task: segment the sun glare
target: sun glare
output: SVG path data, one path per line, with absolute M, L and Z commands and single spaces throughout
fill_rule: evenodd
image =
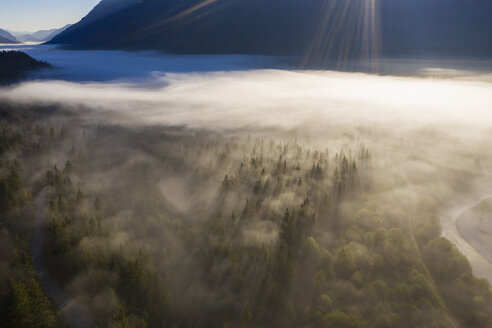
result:
M 318 30 L 314 36 L 309 50 L 303 61 L 303 67 L 312 62 L 328 66 L 334 66 L 339 69 L 347 69 L 361 61 L 368 61 L 372 72 L 377 69 L 375 64 L 380 52 L 379 13 L 376 0 L 338 0 L 326 2 L 325 7 L 320 10 Z

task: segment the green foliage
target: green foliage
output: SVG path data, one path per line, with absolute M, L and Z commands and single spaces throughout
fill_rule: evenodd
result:
M 436 279 L 438 281 L 453 281 L 459 277 L 462 273 L 471 273 L 471 268 L 468 261 L 456 248 L 449 240 L 441 237 L 430 241 L 423 249 L 423 256 L 425 261 L 432 264 L 429 268 L 432 274 Z
M 38 283 L 33 279 L 27 283 L 11 279 L 11 291 L 9 311 L 11 318 L 12 327 L 27 328 L 43 328 L 56 327 L 57 325 L 56 317 L 50 307 L 50 303 L 42 291 Z
M 336 254 L 334 265 L 334 269 L 335 271 L 341 279 L 346 279 L 351 276 L 355 269 L 356 268 L 355 263 L 353 256 L 351 252 L 345 248 L 340 248 Z
M 322 320 L 323 322 L 323 327 L 329 327 L 350 328 L 358 328 L 369 327 L 368 323 L 363 320 L 361 316 L 351 313 L 345 313 L 337 310 L 331 312 L 324 316 Z
M 424 258 L 432 274 L 435 278 L 440 290 L 447 305 L 463 326 L 470 327 L 490 327 L 492 324 L 492 311 L 489 305 L 492 300 L 492 296 L 489 284 L 484 280 L 473 277 L 471 268 L 467 259 L 445 238 L 437 238 L 428 243 L 424 248 L 423 253 Z
M 4 177 L 0 177 L 0 212 L 4 212 L 19 208 L 22 204 L 26 197 L 19 172 L 18 166 L 14 163 L 9 165 L 8 169 L 8 174 Z
M 3 157 L 0 162 L 2 209 L 12 212 L 29 203 L 27 189 L 38 195 L 42 187 L 46 194 L 47 220 L 45 256 L 50 275 L 63 290 L 77 295 L 93 315 L 97 327 L 343 327 L 399 328 L 416 327 L 453 327 L 455 322 L 462 327 L 491 327 L 492 301 L 489 283 L 473 277 L 469 264 L 450 242 L 441 237 L 437 213 L 431 201 L 417 200 L 414 207 L 402 202 L 392 191 L 406 183 L 400 177 L 380 174 L 376 180 L 372 172 L 372 156 L 368 149 L 353 137 L 342 137 L 335 153 L 298 143 L 237 136 L 230 137 L 170 130 L 129 131 L 118 127 L 82 127 L 70 121 L 70 127 L 61 127 L 63 122 L 29 127 L 11 122 L 3 129 L 0 146 L 30 165 L 19 166 Z M 18 252 L 9 262 L 14 270 L 7 280 L 8 299 L 3 297 L 12 327 L 60 326 L 49 302 L 43 294 L 27 252 Z M 27 250 L 31 238 L 25 232 L 20 243 Z M 22 179 L 25 175 L 34 181 L 26 188 Z M 10 240 L 16 240 L 10 230 L 5 230 Z M 13 220 L 5 220 L 9 229 Z

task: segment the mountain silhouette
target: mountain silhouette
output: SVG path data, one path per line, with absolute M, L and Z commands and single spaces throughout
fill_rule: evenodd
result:
M 54 38 L 51 42 L 72 48 L 95 49 L 156 50 L 174 53 L 230 54 L 234 53 L 294 56 L 309 56 L 325 59 L 351 59 L 363 57 L 376 52 L 381 56 L 447 56 L 492 57 L 492 0 L 411 0 L 243 0 L 143 0 L 125 0 L 123 5 L 117 5 L 115 0 L 104 0 L 82 20 Z

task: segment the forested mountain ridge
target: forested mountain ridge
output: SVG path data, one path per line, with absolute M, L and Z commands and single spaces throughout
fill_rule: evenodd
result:
M 26 77 L 29 72 L 32 71 L 51 67 L 51 65 L 45 62 L 38 61 L 25 53 L 18 51 L 0 51 L 0 83 L 9 83 Z
M 398 192 L 405 183 L 404 179 L 379 167 L 377 158 L 359 137 L 349 133 L 336 133 L 322 146 L 308 145 L 281 132 L 276 137 L 252 136 L 240 131 L 230 134 L 163 126 L 141 128 L 89 122 L 74 118 L 77 114 L 62 106 L 10 105 L 6 102 L 1 105 L 0 146 L 1 212 L 1 243 L 7 250 L 1 260 L 33 281 L 32 285 L 21 286 L 2 271 L 0 281 L 6 286 L 0 300 L 9 311 L 1 314 L 8 327 L 25 327 L 24 322 L 36 322 L 38 327 L 59 327 L 55 312 L 35 283 L 36 275 L 29 263 L 29 244 L 33 215 L 27 210 L 42 189 L 46 191 L 46 242 L 44 252 L 51 278 L 70 295 L 85 304 L 100 327 L 419 327 L 489 327 L 492 323 L 492 296 L 490 286 L 485 280 L 475 278 L 465 257 L 448 241 L 440 236 L 436 199 L 425 197 L 412 199 Z M 462 174 L 469 179 L 469 173 L 455 172 L 456 180 Z M 15 254 L 23 251 L 21 261 Z
M 177 53 L 232 53 L 305 56 L 308 52 L 313 57 L 340 57 L 342 53 L 349 58 L 358 58 L 365 55 L 360 43 L 365 33 L 375 33 L 368 41 L 384 56 L 459 56 L 492 57 L 492 3 L 487 0 L 466 1 L 462 0 L 411 1 L 391 0 L 376 1 L 373 20 L 375 26 L 366 25 L 371 21 L 359 19 L 365 15 L 366 2 L 361 0 L 308 0 L 304 1 L 286 0 L 229 0 L 209 1 L 147 0 L 107 15 L 89 15 L 83 20 L 55 38 L 51 43 L 77 48 L 118 49 L 129 49 L 134 50 L 151 49 Z

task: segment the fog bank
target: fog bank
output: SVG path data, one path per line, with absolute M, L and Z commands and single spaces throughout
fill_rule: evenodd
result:
M 251 70 L 244 71 L 201 73 L 169 73 L 158 76 L 161 86 L 143 87 L 139 84 L 119 82 L 107 83 L 77 83 L 61 81 L 37 81 L 29 82 L 7 89 L 0 89 L 0 97 L 19 102 L 61 102 L 98 108 L 101 114 L 111 114 L 111 120 L 123 121 L 128 120 L 132 123 L 149 124 L 184 125 L 195 128 L 232 129 L 250 126 L 265 127 L 272 126 L 290 128 L 306 125 L 313 127 L 336 123 L 360 124 L 398 122 L 404 122 L 407 127 L 417 124 L 455 124 L 487 127 L 491 125 L 492 111 L 492 79 L 474 80 L 410 77 L 381 76 L 358 73 L 321 71 Z

